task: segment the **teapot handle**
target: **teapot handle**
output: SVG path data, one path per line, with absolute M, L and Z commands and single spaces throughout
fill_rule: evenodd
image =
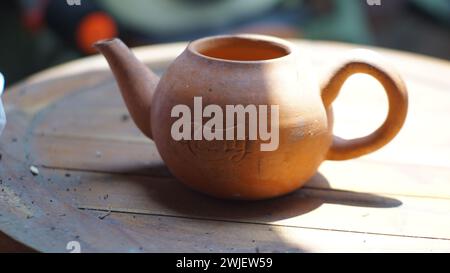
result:
M 387 95 L 389 104 L 389 109 L 387 117 L 383 124 L 373 133 L 364 137 L 348 140 L 334 136 L 333 142 L 328 152 L 327 157 L 328 160 L 345 160 L 358 157 L 375 151 L 387 144 L 397 135 L 404 123 L 407 115 L 408 103 L 408 96 L 406 86 L 398 73 L 392 68 L 384 62 L 382 57 L 373 51 L 360 49 L 350 51 L 351 58 L 340 65 L 323 83 L 321 87 L 321 96 L 326 109 L 330 109 L 332 103 L 338 95 L 340 90 L 347 79 L 353 74 L 360 73 L 371 75 L 381 83 Z

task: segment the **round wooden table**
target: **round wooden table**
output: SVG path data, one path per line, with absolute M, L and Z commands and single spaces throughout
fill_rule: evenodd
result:
M 191 252 L 250 252 L 445 251 L 450 251 L 450 63 L 432 58 L 387 50 L 375 49 L 385 55 L 402 74 L 409 88 L 410 108 L 405 127 L 394 141 L 376 153 L 354 160 L 339 162 L 324 162 L 318 173 L 304 188 L 284 197 L 261 202 L 235 202 L 214 199 L 190 190 L 174 179 L 164 165 L 153 143 L 140 133 L 129 118 L 115 83 L 103 57 L 95 56 L 62 65 L 35 75 L 7 90 L 4 98 L 8 121 L 7 127 L 0 139 L 0 250 L 6 251 L 31 249 L 46 252 Z M 335 104 L 336 120 L 335 133 L 344 137 L 355 137 L 372 131 L 384 120 L 387 110 L 387 99 L 376 81 L 366 75 L 356 75 L 349 80 Z M 356 46 L 324 42 L 296 41 L 302 54 L 311 55 L 312 68 L 322 75 L 348 50 Z M 135 49 L 139 58 L 160 74 L 183 49 L 186 44 L 168 44 Z

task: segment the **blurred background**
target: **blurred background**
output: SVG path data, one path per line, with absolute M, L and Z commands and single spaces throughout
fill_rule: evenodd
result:
M 9 85 L 45 68 L 94 53 L 90 45 L 98 39 L 118 36 L 131 46 L 189 40 L 208 35 L 239 32 L 267 34 L 287 38 L 298 38 L 339 41 L 385 47 L 424 54 L 450 60 L 450 0 L 244 0 L 69 0 L 1 0 L 0 5 L 0 70 L 5 76 Z

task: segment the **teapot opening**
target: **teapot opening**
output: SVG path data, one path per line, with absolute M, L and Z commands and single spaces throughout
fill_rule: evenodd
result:
M 202 39 L 192 42 L 189 48 L 196 53 L 204 57 L 218 59 L 226 61 L 252 62 L 257 61 L 262 61 L 276 59 L 289 55 L 291 51 L 288 46 L 280 42 L 275 38 L 259 35 L 243 35 L 241 36 L 219 36 Z

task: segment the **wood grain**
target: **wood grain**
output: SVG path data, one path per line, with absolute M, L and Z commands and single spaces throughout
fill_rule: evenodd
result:
M 311 184 L 322 184 L 322 188 L 306 187 L 287 196 L 267 201 L 255 202 L 237 202 L 214 199 L 188 189 L 173 178 L 146 177 L 135 175 L 117 175 L 68 171 L 43 171 L 44 177 L 52 177 L 58 181 L 53 187 L 64 200 L 71 200 L 73 206 L 80 208 L 97 210 L 183 217 L 188 218 L 218 220 L 233 222 L 262 224 L 367 233 L 429 238 L 450 239 L 450 220 L 447 216 L 450 199 L 422 198 L 337 190 L 326 186 L 327 181 L 320 173 L 312 179 Z M 70 173 L 70 178 L 64 175 Z
M 147 238 L 156 244 L 168 245 L 164 250 L 168 252 L 214 252 L 266 253 L 275 251 L 280 252 L 449 252 L 450 247 L 447 241 L 431 239 L 413 238 L 337 231 L 290 227 L 215 221 L 153 215 L 131 214 L 118 213 L 112 212 L 104 221 L 120 222 L 129 227 L 128 232 L 132 235 Z M 90 211 L 95 216 L 104 216 L 104 211 Z

